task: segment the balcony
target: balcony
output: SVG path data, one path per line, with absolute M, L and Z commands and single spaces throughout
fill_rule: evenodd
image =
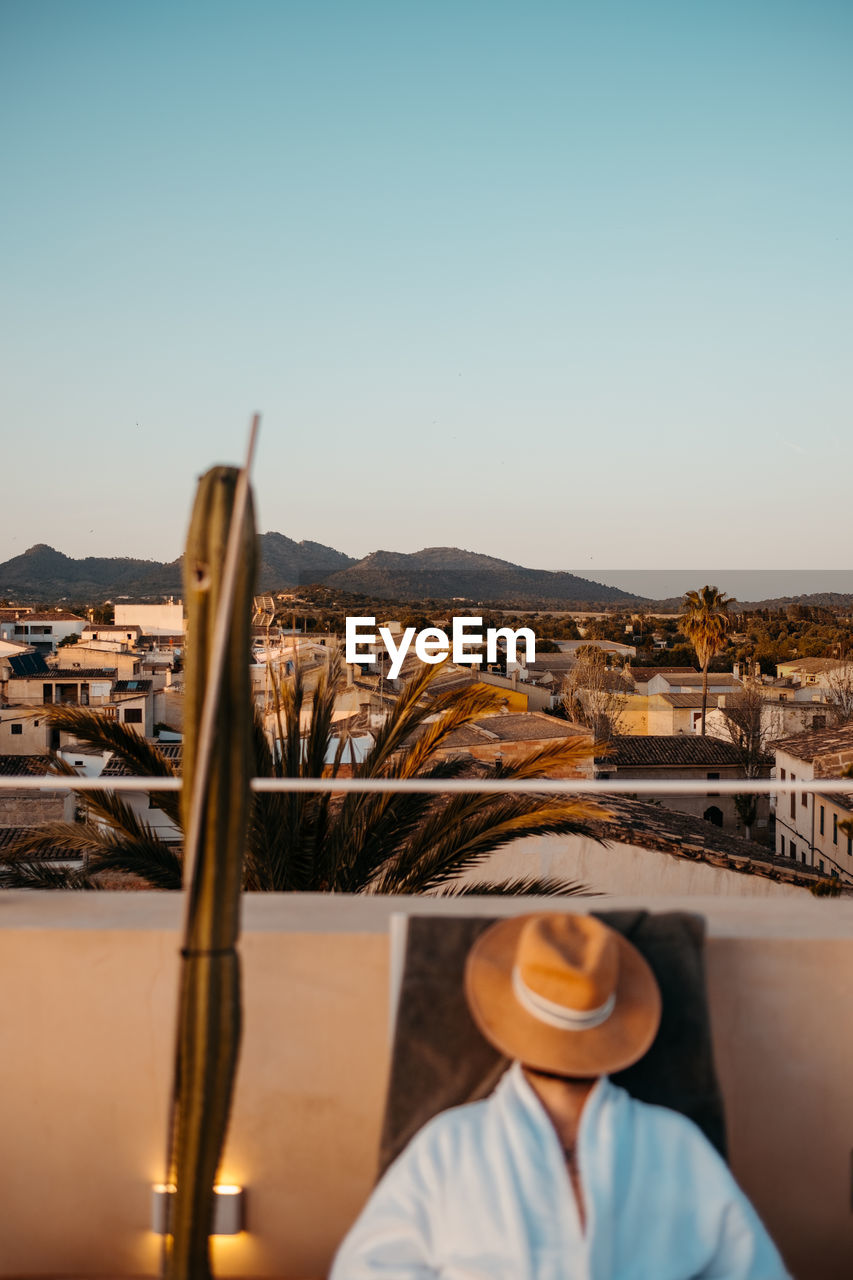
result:
M 0 1056 L 0 1092 L 4 1141 L 2 1276 L 152 1276 L 158 1274 L 160 1240 L 149 1228 L 149 1187 L 162 1179 L 172 1058 L 182 896 L 163 893 L 5 893 L 0 897 L 4 1051 Z M 501 914 L 530 909 L 531 899 L 430 899 L 263 894 L 243 899 L 244 1039 L 222 1179 L 246 1187 L 247 1231 L 213 1240 L 216 1274 L 295 1280 L 323 1276 L 337 1242 L 365 1199 L 372 1183 L 387 1073 L 390 968 L 389 919 L 398 911 Z M 777 1240 L 797 1280 L 840 1280 L 848 1275 L 853 1249 L 850 1173 L 853 1097 L 849 1082 L 853 1050 L 853 902 L 789 898 L 596 899 L 590 906 L 694 909 L 706 916 L 708 977 L 717 1066 L 725 1097 L 733 1169 Z

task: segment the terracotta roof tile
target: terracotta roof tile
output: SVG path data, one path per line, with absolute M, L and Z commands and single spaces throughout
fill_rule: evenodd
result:
M 481 718 L 474 722 L 477 727 L 482 728 L 502 741 L 526 741 L 550 738 L 557 739 L 586 736 L 579 732 L 578 727 L 559 718 L 535 713 L 501 714 Z
M 659 805 L 650 804 L 628 797 L 608 797 L 597 802 L 611 815 L 611 821 L 595 823 L 598 833 L 608 842 L 631 844 L 658 850 L 675 856 L 708 863 L 746 874 L 759 874 L 778 880 L 809 885 L 829 878 L 810 867 L 777 856 L 765 847 L 723 831 L 717 826 L 702 819 Z
M 853 723 L 824 729 L 807 731 L 775 740 L 769 746 L 803 760 L 812 762 L 825 755 L 853 750 Z
M 689 735 L 622 735 L 615 738 L 599 761 L 609 767 L 698 767 L 713 766 L 736 767 L 741 766 L 741 756 L 736 746 L 732 742 L 711 736 Z
M 50 773 L 51 760 L 48 755 L 0 755 L 0 776 L 6 777 L 25 776 L 40 776 Z

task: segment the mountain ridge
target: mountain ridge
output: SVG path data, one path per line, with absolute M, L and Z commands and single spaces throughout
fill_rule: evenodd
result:
M 359 560 L 324 544 L 306 540 L 299 543 L 274 530 L 258 536 L 259 565 L 258 591 L 267 592 L 318 583 L 353 593 L 372 594 L 379 598 L 462 599 L 517 605 L 574 601 L 593 603 L 633 602 L 637 597 L 567 572 L 531 569 L 491 556 L 453 547 L 428 547 L 412 554 L 378 550 Z M 38 543 L 0 565 L 0 595 L 26 594 L 36 598 L 80 596 L 107 598 L 180 594 L 182 590 L 182 557 L 170 562 L 122 557 L 87 557 L 76 559 L 44 543 Z
M 637 598 L 619 589 L 585 579 L 569 572 L 531 569 L 491 556 L 454 547 L 428 547 L 414 553 L 375 551 L 345 570 L 333 574 L 324 581 L 327 587 L 389 599 L 411 598 L 472 600 L 478 604 L 500 604 L 518 608 L 540 602 L 544 607 L 572 601 L 591 603 L 633 603 Z
M 320 583 L 345 592 L 404 602 L 418 600 L 465 601 L 484 606 L 497 603 L 508 608 L 554 608 L 617 604 L 627 607 L 652 605 L 677 613 L 681 598 L 640 596 L 568 571 L 530 569 L 492 556 L 455 547 L 427 547 L 411 554 L 378 549 L 358 559 L 314 540 L 296 541 L 274 530 L 258 535 L 259 570 L 257 591 L 271 592 Z M 0 595 L 36 602 L 76 599 L 149 599 L 183 593 L 182 558 L 167 562 L 122 556 L 73 558 L 45 543 L 37 543 L 0 565 Z M 740 600 L 742 607 L 780 607 L 794 603 L 853 608 L 853 593 L 823 591 Z M 702 572 L 697 570 L 696 581 L 702 581 Z
M 183 591 L 182 556 L 170 562 L 124 557 L 71 557 L 45 543 L 37 543 L 22 553 L 0 564 L 0 595 L 12 595 L 23 591 L 34 597 L 81 595 L 88 596 L 149 596 L 179 594 Z M 298 543 L 277 532 L 272 531 L 258 536 L 259 569 L 258 590 L 272 590 L 321 580 L 331 573 L 355 563 L 355 559 L 322 544 L 309 541 Z

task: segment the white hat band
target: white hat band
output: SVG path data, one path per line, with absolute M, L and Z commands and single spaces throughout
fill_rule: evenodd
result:
M 557 1028 L 565 1030 L 582 1030 L 595 1028 L 605 1022 L 612 1013 L 616 1003 L 615 991 L 601 1006 L 588 1010 L 576 1010 L 550 1000 L 533 991 L 524 981 L 516 964 L 512 971 L 512 983 L 514 994 L 524 1008 L 537 1019 Z

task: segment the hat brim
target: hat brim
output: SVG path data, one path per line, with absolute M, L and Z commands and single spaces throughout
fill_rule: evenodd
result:
M 563 1030 L 540 1021 L 520 1004 L 512 988 L 512 972 L 520 933 L 531 914 L 501 919 L 478 938 L 466 959 L 465 989 L 470 1011 L 483 1036 L 507 1056 L 540 1071 L 583 1078 L 613 1073 L 625 1069 L 645 1055 L 655 1039 L 661 1018 L 661 997 L 657 982 L 645 958 L 617 931 L 613 931 L 620 952 L 615 1007 L 609 1017 L 597 1027 L 584 1030 Z

